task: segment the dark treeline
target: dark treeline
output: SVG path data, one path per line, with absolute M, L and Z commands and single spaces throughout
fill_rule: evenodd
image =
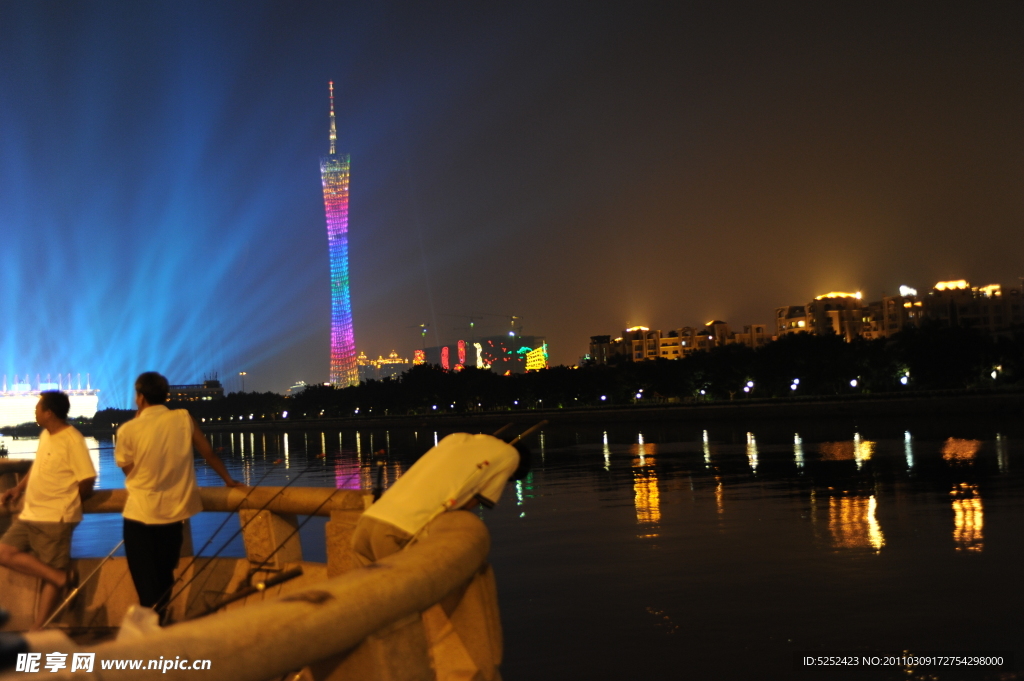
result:
M 175 404 L 189 409 L 198 419 L 253 420 L 304 418 L 398 415 L 480 411 L 615 406 L 638 404 L 872 394 L 953 389 L 977 389 L 1024 385 L 1024 331 L 1012 337 L 992 337 L 969 328 L 926 327 L 909 329 L 889 339 L 846 341 L 834 335 L 792 334 L 756 350 L 742 345 L 727 345 L 676 360 L 660 360 L 634 363 L 626 360 L 607 366 L 555 367 L 537 372 L 507 376 L 471 367 L 455 373 L 430 365 L 419 365 L 395 378 L 342 389 L 312 385 L 299 394 L 288 398 L 272 393 L 231 393 L 222 400 Z M 131 416 L 131 412 L 106 410 L 96 414 L 95 425 L 120 423 Z

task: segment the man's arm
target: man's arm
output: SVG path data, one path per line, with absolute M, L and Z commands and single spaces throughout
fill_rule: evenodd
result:
M 31 469 L 29 469 L 22 478 L 17 485 L 5 491 L 0 497 L 0 505 L 7 506 L 8 503 L 17 501 L 22 495 L 27 485 L 27 482 Z
M 193 447 L 218 474 L 224 481 L 226 486 L 231 487 L 243 486 L 242 483 L 236 481 L 231 477 L 223 463 L 214 451 L 193 417 L 190 416 L 192 423 L 192 439 Z
M 95 477 L 92 477 L 82 480 L 78 483 L 80 496 L 83 502 L 84 501 L 93 495 L 93 489 L 96 479 Z

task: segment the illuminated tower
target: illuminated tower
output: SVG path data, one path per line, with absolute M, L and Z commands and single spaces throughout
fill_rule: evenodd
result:
M 330 383 L 338 387 L 346 387 L 358 384 L 358 372 L 351 311 L 348 264 L 348 210 L 350 159 L 349 154 L 336 154 L 336 132 L 333 90 L 333 82 L 330 82 L 330 153 L 321 159 L 321 171 L 325 205 L 330 261 L 331 283 L 331 338 Z

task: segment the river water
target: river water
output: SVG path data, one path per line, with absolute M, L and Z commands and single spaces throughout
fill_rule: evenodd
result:
M 889 423 L 877 427 L 815 426 L 801 433 L 798 425 L 684 427 L 672 424 L 547 429 L 531 439 L 535 469 L 525 481 L 510 484 L 496 510 L 480 512 L 491 529 L 505 635 L 504 679 L 750 679 L 755 678 L 1016 679 L 1024 656 L 1020 572 L 1024 562 L 1024 442 L 1014 428 L 993 424 L 912 426 Z M 347 431 L 215 434 L 210 437 L 236 478 L 251 483 L 318 486 L 369 487 L 374 459 L 384 457 L 390 482 L 446 432 L 401 430 Z M 848 655 L 884 657 L 885 653 L 1001 654 L 1013 660 L 1008 668 L 798 668 L 795 658 Z M 76 556 L 105 554 L 120 538 L 119 516 L 89 515 L 76 532 L 73 550 Z M 101 489 L 124 486 L 108 440 L 93 441 Z M 322 520 L 314 518 L 301 532 L 307 559 L 324 560 Z M 205 545 L 224 514 L 203 514 L 192 525 L 196 548 Z M 214 553 L 238 526 L 232 520 L 203 553 Z M 34 451 L 35 441 L 6 441 L 14 457 Z M 200 484 L 218 484 L 219 478 L 199 461 Z M 227 555 L 244 555 L 237 537 L 222 552 Z

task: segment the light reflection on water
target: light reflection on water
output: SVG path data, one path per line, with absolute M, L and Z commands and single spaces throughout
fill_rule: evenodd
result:
M 545 428 L 543 443 L 534 437 L 534 470 L 527 479 L 509 486 L 496 510 L 481 514 L 492 530 L 492 561 L 497 572 L 505 634 L 505 678 L 677 678 L 682 668 L 696 678 L 787 678 L 795 650 L 1010 650 L 1019 642 L 1006 617 L 1024 608 L 1016 572 L 1024 557 L 1020 528 L 1024 520 L 1024 481 L 1020 442 L 1001 432 L 974 438 L 916 437 L 909 430 L 879 435 L 861 429 L 810 438 L 806 432 L 762 433 L 757 429 L 680 431 L 654 424 L 639 431 L 607 426 L 600 429 Z M 249 483 L 372 488 L 379 458 L 386 486 L 447 431 L 367 431 L 215 434 L 211 438 L 234 476 Z M 121 537 L 119 516 L 90 516 L 76 533 L 74 555 L 102 555 Z M 124 486 L 107 441 L 95 442 L 102 487 Z M 323 561 L 323 523 L 316 518 L 301 533 L 306 558 Z M 193 523 L 194 545 L 202 546 L 223 515 L 204 514 Z M 217 476 L 199 461 L 200 484 L 219 485 Z M 242 556 L 240 539 L 223 552 Z M 960 625 L 946 627 L 951 606 Z

